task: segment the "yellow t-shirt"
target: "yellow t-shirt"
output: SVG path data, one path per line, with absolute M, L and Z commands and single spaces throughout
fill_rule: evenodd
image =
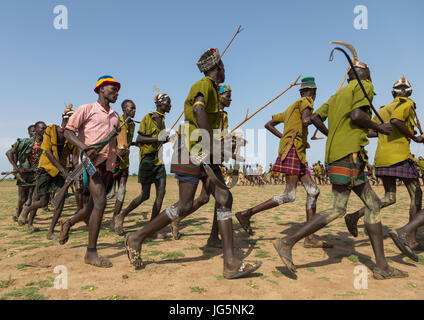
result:
M 375 156 L 375 167 L 387 167 L 403 161 L 407 159 L 412 159 L 410 148 L 410 139 L 402 134 L 394 125 L 390 135 L 378 134 L 378 144 Z M 408 98 L 396 97 L 393 102 L 382 108 L 378 111 L 384 122 L 388 122 L 392 119 L 397 119 L 405 123 L 408 128 L 412 133 L 416 124 L 414 119 L 415 117 L 415 105 L 414 101 Z M 373 121 L 380 123 L 378 119 L 374 116 Z
M 300 160 L 304 164 L 306 161 L 306 151 L 308 132 L 308 127 L 303 125 L 302 120 L 302 113 L 306 108 L 310 108 L 312 113 L 313 109 L 313 99 L 309 97 L 302 97 L 290 105 L 283 113 L 275 114 L 272 118 L 274 122 L 280 123 L 284 123 L 283 135 L 280 141 L 278 152 L 280 156 L 284 151 L 290 140 L 295 131 L 298 130 L 298 133 L 294 141 L 294 145 L 296 149 L 297 154 Z
M 57 136 L 56 125 L 53 124 L 47 127 L 44 134 L 42 145 L 41 143 L 42 154 L 40 157 L 38 165 L 39 168 L 44 168 L 51 177 L 55 177 L 59 173 L 59 169 L 53 165 L 53 164 L 48 158 L 45 151 L 51 151 L 53 155 L 60 163 L 65 169 L 67 165 L 67 159 L 70 154 L 74 154 L 76 151 L 76 147 L 71 144 L 66 140 L 60 157 L 58 153 Z
M 348 85 L 342 88 L 317 110 L 316 112 L 324 122 L 328 117 L 328 129 L 329 131 L 326 144 L 326 150 L 325 163 L 329 164 L 355 152 L 360 152 L 363 159 L 367 161 L 367 155 L 364 148 L 369 142 L 367 137 L 368 129 L 359 126 L 352 122 L 349 114 L 355 109 L 363 107 L 368 107 L 366 111 L 371 119 L 371 114 L 370 105 L 359 85 L 357 80 L 351 80 Z M 373 86 L 370 80 L 363 80 L 362 83 L 371 101 L 374 96 Z

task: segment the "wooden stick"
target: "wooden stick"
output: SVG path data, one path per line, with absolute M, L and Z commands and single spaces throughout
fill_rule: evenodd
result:
M 278 99 L 280 97 L 286 92 L 294 86 L 302 84 L 297 82 L 301 76 L 300 74 L 297 79 L 286 89 L 281 93 L 267 103 L 250 116 L 248 117 L 246 113 L 246 118 L 231 131 L 230 133 L 232 133 L 242 125 L 253 117 L 259 112 L 262 110 L 274 101 Z
M 184 109 L 178 118 L 169 130 L 172 130 L 178 122 L 184 113 Z
M 229 43 L 222 53 L 221 56 L 221 57 L 224 56 L 225 53 L 235 38 L 240 32 L 244 30 L 244 29 L 241 28 L 241 24 L 238 28 L 238 29 Z
M 224 50 L 221 55 L 221 59 L 222 58 L 227 50 L 228 49 L 235 38 L 240 32 L 244 30 L 240 25 L 237 30 L 233 37 L 227 46 Z M 177 120 L 170 129 L 171 131 L 180 119 L 184 113 L 184 109 L 180 115 Z

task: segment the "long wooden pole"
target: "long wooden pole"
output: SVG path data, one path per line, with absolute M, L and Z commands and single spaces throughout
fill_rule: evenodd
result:
M 249 117 L 247 112 L 245 119 L 234 128 L 233 129 L 230 133 L 232 133 L 242 125 L 253 117 L 259 112 L 283 95 L 286 92 L 294 86 L 302 84 L 297 82 L 300 78 L 301 76 L 300 74 L 297 79 L 286 89 L 281 93 L 260 108 L 250 116 Z
M 222 53 L 221 55 L 221 59 L 222 57 L 230 46 L 231 44 L 238 34 L 244 30 L 240 25 L 237 30 L 233 37 Z M 177 120 L 171 128 L 170 130 L 172 130 L 172 129 L 180 119 L 184 113 L 184 109 L 180 115 Z

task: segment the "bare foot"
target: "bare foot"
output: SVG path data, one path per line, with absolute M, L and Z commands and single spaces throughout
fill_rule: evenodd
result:
M 180 239 L 181 235 L 179 231 L 179 224 L 180 220 L 176 220 L 171 223 L 171 227 L 172 233 L 174 240 L 176 240 Z
M 250 225 L 250 218 L 245 216 L 244 214 L 245 214 L 249 211 L 247 210 L 248 211 L 237 212 L 235 215 L 240 224 L 246 232 L 250 235 L 254 235 L 254 233 Z
M 353 237 L 357 237 L 358 235 L 358 231 L 357 227 L 358 219 L 357 220 L 354 214 L 347 214 L 344 219 L 345 219 L 345 223 L 347 228 L 349 232 Z
M 69 237 L 69 233 L 71 226 L 70 220 L 65 220 L 67 221 L 61 221 L 61 230 L 60 235 L 58 240 L 61 245 L 65 244 L 68 241 Z
M 207 243 L 206 245 L 210 247 L 222 248 L 222 242 L 219 238 L 211 237 L 209 239 L 208 237 Z
M 311 235 L 304 239 L 304 247 L 307 248 L 333 248 L 333 245 L 330 244 L 320 240 L 314 235 Z
M 36 227 L 35 228 L 32 224 L 30 225 L 28 224 L 27 228 L 30 233 L 31 231 L 31 233 L 40 231 L 40 229 Z
M 292 254 L 292 246 L 291 246 L 287 244 L 281 239 L 277 239 L 273 241 L 273 243 L 274 247 L 279 255 L 283 263 L 287 266 L 290 271 L 294 273 L 296 272 L 296 268 L 294 264 L 293 265 Z
M 24 226 L 26 223 L 26 218 L 25 218 L 21 216 L 18 218 L 18 225 L 20 226 Z
M 47 239 L 50 240 L 58 240 L 58 236 L 53 233 L 48 232 L 46 236 Z
M 114 231 L 119 235 L 124 235 L 125 233 L 124 229 L 123 228 L 123 219 L 119 217 L 119 214 L 116 218 L 114 226 Z
M 111 262 L 107 259 L 103 257 L 99 256 L 97 252 L 87 252 L 84 259 L 84 262 L 91 265 L 102 268 L 109 268 L 113 266 Z

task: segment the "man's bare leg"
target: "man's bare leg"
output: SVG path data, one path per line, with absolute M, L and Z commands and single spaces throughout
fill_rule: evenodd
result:
M 58 238 L 54 233 L 54 229 L 62 213 L 65 201 L 65 199 L 62 199 L 57 209 L 54 210 L 54 212 L 50 226 L 46 237 L 47 237 L 48 240 L 57 240 Z
M 36 194 L 35 196 L 34 194 L 33 199 L 31 206 L 26 206 L 23 211 L 18 220 L 18 224 L 22 226 L 26 224 L 26 220 L 29 213 L 30 213 L 28 224 L 28 230 L 32 232 L 37 231 L 39 231 L 33 225 L 33 223 L 36 213 L 38 209 L 44 207 L 49 200 L 49 194 L 44 194 L 46 195 L 42 195 L 39 199 L 35 199 Z
M 236 213 L 236 217 L 243 228 L 250 236 L 254 234 L 250 226 L 250 218 L 254 215 L 258 213 L 278 206 L 285 203 L 289 203 L 295 201 L 297 183 L 299 179 L 298 176 L 291 175 L 286 176 L 287 182 L 285 190 L 283 194 L 274 197 L 258 205 L 246 210 Z
M 190 213 L 197 211 L 200 207 L 208 203 L 210 198 L 211 190 L 210 186 L 211 182 L 209 178 L 202 178 L 202 188 L 199 197 L 197 198 L 193 201 L 193 205 Z M 177 240 L 179 239 L 181 235 L 179 232 L 179 227 L 180 223 L 183 218 L 179 218 L 177 219 L 171 223 L 172 234 L 174 239 Z
M 106 204 L 106 185 L 104 179 L 97 173 L 89 179 L 88 189 L 89 187 L 90 194 L 93 199 L 93 209 L 91 213 L 90 218 L 88 229 L 88 245 L 86 254 L 84 259 L 85 263 L 94 265 L 100 267 L 111 267 L 112 263 L 105 258 L 98 255 L 96 245 L 97 247 L 97 241 Z
M 125 234 L 123 227 L 124 220 L 127 215 L 138 207 L 142 203 L 150 198 L 150 196 L 151 184 L 142 184 L 141 187 L 141 194 L 138 196 L 133 200 L 131 202 L 128 206 L 128 207 L 121 211 L 121 213 L 116 216 L 114 220 L 114 230 L 118 235 L 122 235 Z
M 15 215 L 13 216 L 13 220 L 16 222 L 18 222 L 19 217 L 23 209 L 24 204 L 26 203 L 29 195 L 30 188 L 20 187 L 18 185 L 18 201 Z
M 109 227 L 109 231 L 112 232 L 115 230 L 115 221 L 116 217 L 120 214 L 125 198 L 126 192 L 126 186 L 128 178 L 128 176 L 121 176 L 119 180 L 116 181 L 120 183 L 119 184 L 117 195 L 117 198 L 115 202 L 114 210 L 113 215 L 111 219 Z
M 396 178 L 389 176 L 382 177 L 383 184 L 385 191 L 385 195 L 381 201 L 381 209 L 392 205 L 396 203 Z M 351 214 L 347 214 L 345 217 L 345 222 L 348 229 L 352 236 L 357 237 L 358 235 L 357 225 L 360 218 L 364 216 L 365 212 L 365 206 L 359 210 Z

